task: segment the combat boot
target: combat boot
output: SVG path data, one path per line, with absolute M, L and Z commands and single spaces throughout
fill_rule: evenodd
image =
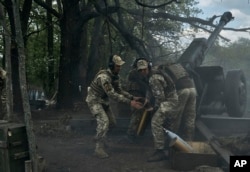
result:
M 104 147 L 104 146 L 103 142 L 98 142 L 97 141 L 95 150 L 94 154 L 95 156 L 102 159 L 107 158 L 110 156 L 105 152 Z
M 164 150 L 157 149 L 148 159 L 147 161 L 150 162 L 155 162 L 165 160 L 167 159 L 167 157 L 164 151 Z

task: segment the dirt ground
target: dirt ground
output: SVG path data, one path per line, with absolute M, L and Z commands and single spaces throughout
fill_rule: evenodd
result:
M 135 144 L 122 144 L 118 142 L 125 133 L 126 132 L 118 134 L 112 131 L 109 134 L 109 140 L 107 150 L 110 156 L 108 159 L 98 159 L 93 155 L 94 147 L 93 137 L 95 133 L 93 128 L 88 132 L 81 132 L 73 130 L 69 125 L 69 121 L 74 118 L 77 118 L 87 112 L 85 111 L 73 111 L 71 112 L 51 110 L 32 111 L 32 117 L 34 121 L 34 125 L 38 150 L 38 154 L 44 158 L 46 166 L 46 172 L 167 172 L 176 172 L 177 170 L 172 169 L 169 160 L 161 161 L 162 162 L 149 163 L 146 161 L 148 157 L 153 151 L 152 135 L 141 136 L 138 138 Z M 212 172 L 221 171 L 219 168 L 214 168 Z
M 108 159 L 98 159 L 93 156 L 94 145 L 91 136 L 81 136 L 77 137 L 73 136 L 65 138 L 60 138 L 41 136 L 43 137 L 37 137 L 38 146 L 40 154 L 45 158 L 47 166 L 47 172 L 108 172 L 150 172 L 154 171 L 159 172 L 165 172 L 167 168 L 169 172 L 170 171 L 174 171 L 169 169 L 169 165 L 167 161 L 164 161 L 156 163 L 147 163 L 145 158 L 148 156 L 149 149 L 149 145 L 117 145 L 113 143 L 107 149 L 110 156 Z
M 146 159 L 153 152 L 152 139 L 150 136 L 144 137 L 140 137 L 135 144 L 121 144 L 119 141 L 123 135 L 113 134 L 110 131 L 107 149 L 110 156 L 108 159 L 98 159 L 93 155 L 94 147 L 95 146 L 93 140 L 94 132 L 85 133 L 77 132 L 71 129 L 68 125 L 69 115 L 74 116 L 68 112 L 60 115 L 60 112 L 50 111 L 40 111 L 38 112 L 33 112 L 36 135 L 36 139 L 38 148 L 38 153 L 46 160 L 46 172 L 123 172 L 150 172 L 154 171 L 159 172 L 165 172 L 167 168 L 170 172 L 175 170 L 168 169 L 170 165 L 168 161 L 164 161 L 155 163 L 147 163 Z

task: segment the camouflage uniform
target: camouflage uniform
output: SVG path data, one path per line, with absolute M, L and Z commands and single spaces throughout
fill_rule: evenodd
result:
M 121 89 L 121 86 L 118 75 L 114 75 L 110 69 L 106 69 L 108 70 L 101 70 L 95 77 L 91 84 L 88 88 L 88 92 L 87 94 L 86 101 L 91 112 L 96 119 L 97 123 L 96 134 L 95 138 L 96 142 L 96 152 L 98 157 L 100 158 L 104 158 L 108 157 L 107 153 L 103 151 L 103 143 L 106 137 L 109 127 L 115 125 L 116 123 L 115 117 L 112 112 L 109 105 L 109 98 L 111 98 L 119 102 L 121 102 L 129 104 L 133 98 L 133 96 L 127 92 Z
M 5 85 L 6 75 L 6 71 L 1 68 L 0 69 L 0 97 L 1 95 L 0 99 L 1 97 L 0 106 L 0 119 L 4 119 L 5 118 L 7 113 L 6 100 L 6 89 Z
M 164 150 L 165 146 L 165 133 L 163 129 L 164 125 L 167 120 L 170 121 L 174 118 L 177 112 L 178 98 L 173 80 L 172 79 L 165 71 L 159 68 L 155 71 L 151 71 L 151 73 L 149 77 L 149 84 L 153 93 L 153 95 L 155 99 L 155 112 L 151 120 L 151 126 L 154 144 L 155 152 L 149 157 L 147 161 L 150 162 L 160 161 L 166 159 L 167 157 L 165 154 Z
M 151 95 L 150 86 L 149 88 L 148 78 L 144 76 L 139 73 L 138 69 L 134 69 L 130 71 L 128 78 L 128 88 L 127 88 L 129 93 L 137 97 L 145 97 L 149 99 L 150 100 L 152 96 Z M 133 140 L 136 134 L 136 131 L 140 121 L 142 115 L 145 109 L 136 110 L 138 109 L 132 109 L 132 113 L 130 121 L 127 132 L 128 138 Z M 154 100 L 150 101 L 152 102 Z
M 195 124 L 196 114 L 196 91 L 193 79 L 191 78 L 189 73 L 186 70 L 181 64 L 175 63 L 177 64 L 172 64 L 168 65 L 165 69 L 172 77 L 175 84 L 179 100 L 178 105 L 178 112 L 175 117 L 170 123 L 170 124 L 169 128 L 174 132 L 180 134 L 182 138 L 189 141 L 193 139 L 194 135 Z
M 154 146 L 156 150 L 163 150 L 165 146 L 165 136 L 163 128 L 165 121 L 175 117 L 175 115 L 178 102 L 178 98 L 175 87 L 172 80 L 171 79 L 166 73 L 160 72 L 152 72 L 152 73 L 149 79 L 149 83 L 155 99 L 156 112 L 153 115 L 151 123 L 152 132 L 154 140 Z

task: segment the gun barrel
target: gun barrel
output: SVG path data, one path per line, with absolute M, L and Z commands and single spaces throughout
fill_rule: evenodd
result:
M 193 40 L 189 46 L 184 52 L 178 60 L 178 62 L 182 64 L 187 68 L 192 68 L 190 69 L 197 67 L 201 65 L 207 52 L 215 41 L 218 36 L 220 32 L 223 28 L 229 21 L 233 19 L 232 14 L 231 12 L 225 12 L 221 17 L 220 21 L 219 23 L 211 34 L 208 38 L 209 39 L 201 38 L 197 38 Z
M 225 12 L 221 17 L 219 24 L 217 26 L 211 35 L 208 37 L 207 41 L 206 45 L 207 43 L 207 47 L 205 53 L 206 55 L 206 53 L 215 41 L 217 37 L 223 28 L 227 23 L 233 19 L 232 14 L 231 12 Z

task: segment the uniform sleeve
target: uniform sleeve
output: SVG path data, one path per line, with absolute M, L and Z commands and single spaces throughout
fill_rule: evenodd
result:
M 131 100 L 133 99 L 133 95 L 132 95 L 123 89 L 122 88 L 121 84 L 119 80 L 115 81 L 117 82 L 116 85 L 116 90 L 114 91 L 116 91 L 120 94 L 121 94 L 125 97 Z
M 130 100 L 134 99 L 133 98 L 133 95 L 132 95 L 126 91 L 122 90 L 121 91 L 122 96 L 123 95 Z
M 121 89 L 119 92 L 116 91 L 112 85 L 111 80 L 111 78 L 105 75 L 104 77 L 104 75 L 99 78 L 103 89 L 108 96 L 109 97 L 112 99 L 116 100 L 116 101 L 129 104 L 131 100 L 130 98 L 129 100 L 129 98 L 125 96 L 127 94 L 123 95 L 123 93 Z
M 155 106 L 159 106 L 161 102 L 163 102 L 165 99 L 165 94 L 164 90 L 165 84 L 164 79 L 161 75 L 155 74 L 156 75 L 152 75 L 149 79 L 149 84 L 151 88 L 152 93 L 155 99 Z

